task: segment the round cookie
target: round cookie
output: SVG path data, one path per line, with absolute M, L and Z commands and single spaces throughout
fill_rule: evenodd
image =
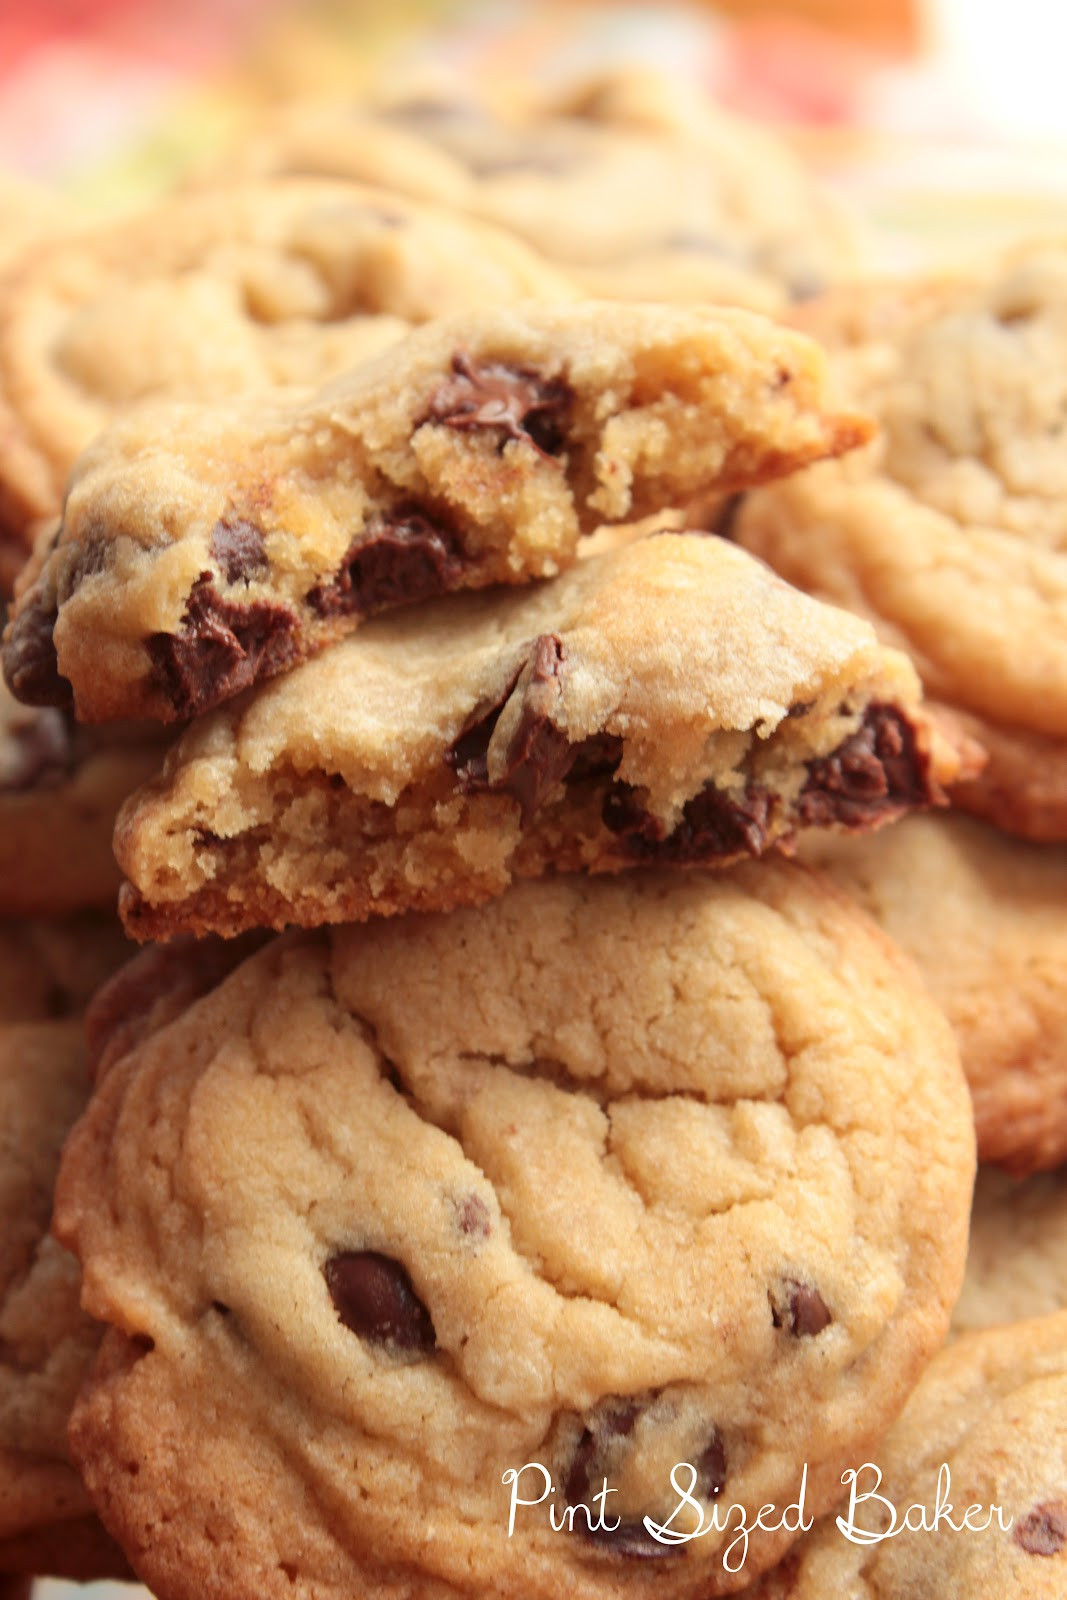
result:
M 1018 1181 L 993 1168 L 980 1168 L 976 1180 L 967 1263 L 963 1287 L 952 1317 L 952 1329 L 961 1332 L 1067 1310 L 1067 1167 Z
M 1043 840 L 1067 839 L 1067 784 L 1062 750 L 1067 732 L 1067 240 L 1023 249 L 973 280 L 901 288 L 905 307 L 895 316 L 884 309 L 884 293 L 836 318 L 836 332 L 849 340 L 835 352 L 837 373 L 882 425 L 876 442 L 838 468 L 820 466 L 744 499 L 733 522 L 732 535 L 795 583 L 872 618 L 886 640 L 910 651 L 931 697 L 960 712 L 991 755 L 986 770 L 958 790 L 957 802 L 1007 828 Z M 834 332 L 833 311 L 824 309 L 821 320 Z
M 66 1427 L 73 1399 L 99 1344 L 100 1330 L 79 1308 L 80 1276 L 76 1261 L 49 1236 L 53 1185 L 63 1139 L 85 1104 L 89 1092 L 79 1023 L 65 1022 L 0 1027 L 0 1571 L 53 1573 L 82 1579 L 129 1574 L 122 1554 L 103 1531 L 67 1452 Z
M 817 877 L 784 863 L 698 877 L 570 878 L 524 886 L 482 908 L 274 940 L 210 994 L 110 1066 L 64 1155 L 56 1226 L 83 1261 L 86 1305 L 112 1326 L 71 1424 L 71 1443 L 98 1507 L 141 1576 L 166 1600 L 326 1595 L 596 1597 L 705 1596 L 735 1587 L 716 1534 L 680 1548 L 654 1543 L 639 1519 L 672 1508 L 671 1465 L 690 1461 L 701 1503 L 795 1498 L 807 1462 L 809 1503 L 818 1511 L 837 1497 L 842 1465 L 875 1444 L 944 1334 L 962 1269 L 974 1158 L 970 1108 L 949 1032 L 910 968 L 869 921 Z M 509 1537 L 509 1470 L 543 1464 L 558 1519 L 570 1504 L 577 1529 L 553 1532 L 546 1506 L 519 1508 Z M 594 1513 L 606 1478 L 609 1534 L 583 1533 L 582 1504 Z M 781 1553 L 789 1533 L 754 1541 L 753 1573 Z M 544 1480 L 534 1469 L 516 1486 L 528 1501 Z
M 0 471 L 0 528 L 28 543 L 30 523 L 58 512 L 70 468 L 80 451 L 122 408 L 149 395 L 210 401 L 278 384 L 317 385 L 431 317 L 533 297 L 565 301 L 576 293 L 564 277 L 515 239 L 479 222 L 349 183 L 281 178 L 166 199 L 147 211 L 47 240 L 24 254 L 6 276 L 0 315 L 0 418 L 5 444 Z
M 869 1469 L 857 1478 L 857 1496 L 873 1489 L 888 1502 L 899 1526 L 912 1505 L 924 1507 L 927 1528 L 917 1528 L 920 1512 L 911 1512 L 913 1528 L 874 1543 L 846 1537 L 833 1517 L 824 1518 L 769 1577 L 746 1592 L 746 1600 L 915 1600 L 919 1597 L 961 1600 L 1061 1600 L 1067 1589 L 1067 1312 L 964 1336 L 939 1353 L 892 1430 L 870 1460 L 883 1474 L 879 1484 Z M 851 1515 L 847 1498 L 839 1518 L 857 1534 L 883 1535 L 892 1527 L 891 1510 L 875 1501 L 857 1502 Z M 939 1472 L 948 1473 L 947 1498 L 955 1528 L 943 1520 L 934 1528 Z M 977 1508 L 967 1526 L 960 1527 L 970 1505 Z
M 598 298 L 732 304 L 774 313 L 790 298 L 805 298 L 850 271 L 854 264 L 854 243 L 844 218 L 785 144 L 763 128 L 730 115 L 675 78 L 626 69 L 580 83 L 554 98 L 493 105 L 454 89 L 375 94 L 359 103 L 314 101 L 273 114 L 270 124 L 225 158 L 225 173 L 316 173 L 355 178 L 442 203 L 492 221 L 530 243 Z
M 1067 851 L 1018 841 L 982 823 L 953 813 L 911 818 L 868 839 L 811 834 L 803 842 L 802 856 L 831 874 L 913 958 L 954 1029 L 973 1100 L 980 1160 L 999 1164 L 1019 1175 L 1064 1163 L 1067 1152 Z

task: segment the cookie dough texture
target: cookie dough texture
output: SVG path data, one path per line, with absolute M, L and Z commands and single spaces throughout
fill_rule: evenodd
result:
M 823 312 L 826 330 L 844 339 L 836 354 L 836 372 L 882 425 L 875 443 L 840 466 L 815 467 L 778 487 L 746 497 L 734 522 L 734 536 L 794 582 L 873 619 L 886 640 L 910 650 L 930 696 L 963 717 L 992 757 L 982 775 L 959 788 L 958 803 L 1025 837 L 1067 839 L 1067 786 L 1063 748 L 1067 733 L 1067 360 L 1067 240 L 1022 250 L 971 281 L 924 284 L 898 291 L 903 304 L 895 314 L 887 310 L 885 291 L 850 297 L 846 313 Z
M 843 1462 L 873 1446 L 943 1336 L 962 1270 L 973 1165 L 971 1116 L 950 1033 L 909 966 L 847 900 L 796 867 L 767 864 L 725 875 L 558 880 L 525 886 L 481 909 L 276 939 L 207 997 L 110 1067 L 64 1155 L 56 1222 L 84 1265 L 86 1307 L 112 1326 L 72 1422 L 71 1443 L 103 1518 L 162 1600 L 291 1596 L 508 1596 L 702 1596 L 728 1589 L 715 1534 L 666 1555 L 641 1531 L 640 1516 L 673 1508 L 670 1466 L 693 1461 L 701 1495 L 760 1502 L 794 1496 L 805 1460 L 816 1508 L 834 1499 Z M 545 1507 L 519 1513 L 510 1541 L 505 1471 L 533 1460 L 550 1470 L 557 1505 L 588 1503 L 608 1476 L 622 1527 L 609 1542 L 550 1530 Z M 781 1552 L 780 1537 L 753 1548 L 755 1572 Z
M 480 100 L 455 85 L 376 93 L 360 102 L 306 103 L 279 113 L 221 164 L 226 173 L 322 173 L 363 179 L 488 219 L 522 238 L 560 265 L 590 292 L 601 297 L 737 304 L 772 313 L 839 278 L 854 266 L 854 240 L 845 219 L 783 142 L 756 125 L 728 115 L 674 77 L 625 69 L 599 75 L 552 98 Z
M 202 711 L 352 631 L 367 614 L 455 589 L 527 581 L 573 563 L 578 537 L 604 523 L 637 519 L 707 493 L 753 483 L 861 442 L 870 432 L 863 417 L 834 405 L 821 352 L 805 338 L 744 312 L 584 303 L 570 307 L 527 305 L 441 319 L 303 401 L 255 395 L 227 409 L 170 407 L 133 413 L 94 445 L 76 468 L 53 549 L 15 607 L 5 646 L 5 671 L 17 695 L 38 705 L 72 698 L 83 721 L 143 715 L 169 721 Z
M 23 536 L 31 521 L 58 512 L 69 470 L 79 452 L 122 408 L 149 395 L 208 401 L 277 384 L 316 385 L 431 316 L 531 297 L 565 300 L 575 293 L 565 278 L 517 240 L 478 222 L 349 183 L 307 179 L 269 179 L 194 195 L 170 197 L 144 212 L 65 232 L 22 254 L 5 278 L 0 317 L 0 423 L 5 441 L 0 477 L 0 526 Z
M 193 725 L 169 756 L 163 774 L 122 808 L 115 850 L 132 887 L 122 890 L 123 919 L 138 938 L 358 919 L 412 908 L 441 910 L 498 894 L 514 879 L 560 870 L 616 872 L 633 863 L 715 864 L 761 853 L 802 825 L 868 827 L 936 799 L 956 760 L 923 719 L 914 672 L 903 656 L 881 649 L 865 622 L 813 602 L 723 540 L 668 533 L 611 549 L 554 581 L 524 591 L 459 597 L 371 623 L 329 652 Z
M 961 1332 L 1067 1310 L 1067 1168 L 1019 1181 L 993 1168 L 980 1168 L 976 1182 L 966 1272 L 960 1298 L 952 1314 L 952 1328 Z
M 68 714 L 55 708 L 30 708 L 20 704 L 0 682 L 0 917 L 64 915 L 88 909 L 114 908 L 121 876 L 113 856 L 112 837 L 117 813 L 123 801 L 158 768 L 163 748 L 157 729 L 124 725 L 99 733 L 78 727 Z
M 791 1552 L 777 1573 L 752 1589 L 751 1600 L 825 1600 L 829 1596 L 848 1596 L 850 1600 L 911 1600 L 917 1596 L 983 1600 L 992 1594 L 1007 1600 L 1061 1600 L 1067 1572 L 1067 1312 L 969 1335 L 954 1342 L 935 1359 L 895 1426 L 871 1458 L 884 1474 L 878 1490 L 904 1515 L 911 1503 L 922 1503 L 932 1521 L 939 1469 L 946 1464 L 951 1476 L 953 1515 L 958 1524 L 969 1505 L 1002 1508 L 985 1531 L 973 1531 L 986 1519 L 984 1510 L 967 1531 L 957 1532 L 943 1524 L 935 1531 L 903 1532 L 878 1544 L 865 1546 L 849 1542 L 829 1516 Z M 856 1506 L 856 1528 L 884 1533 L 890 1514 L 872 1502 Z M 874 1485 L 873 1473 L 860 1479 L 860 1492 Z
M 813 835 L 804 842 L 804 857 L 831 873 L 914 959 L 955 1030 L 973 1099 L 980 1158 L 1021 1174 L 1062 1164 L 1067 1157 L 1067 852 L 1058 847 L 1030 845 L 964 816 L 943 814 L 936 817 L 915 817 L 868 840 Z
M 66 1425 L 75 1393 L 95 1354 L 101 1332 L 79 1307 L 79 1273 L 76 1261 L 49 1236 L 54 1181 L 63 1138 L 83 1108 L 88 1092 L 80 1027 L 75 1021 L 0 1027 L 0 1571 L 56 1573 L 81 1578 L 126 1574 L 126 1562 L 100 1526 L 66 1449 Z

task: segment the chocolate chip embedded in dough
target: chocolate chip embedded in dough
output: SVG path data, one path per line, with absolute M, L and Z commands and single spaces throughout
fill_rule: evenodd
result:
M 928 757 L 919 750 L 915 728 L 897 707 L 877 702 L 867 707 L 860 727 L 833 752 L 808 764 L 808 777 L 796 804 L 797 820 L 801 826 L 825 826 L 835 823 L 859 829 L 916 807 L 942 802 L 941 792 L 930 776 Z
M 452 360 L 452 376 L 441 384 L 432 399 L 425 420 L 461 430 L 500 429 L 505 439 L 526 440 L 546 459 L 560 455 L 565 445 L 565 423 L 574 395 L 564 380 L 545 380 L 532 371 L 496 362 L 476 363 L 464 352 L 456 352 Z
M 429 1312 L 416 1294 L 407 1270 L 401 1262 L 375 1251 L 337 1253 L 325 1263 L 324 1274 L 331 1299 L 342 1323 L 361 1338 L 406 1352 L 428 1353 L 436 1349 L 436 1338 Z
M 461 1232 L 465 1235 L 477 1238 L 488 1238 L 491 1232 L 491 1223 L 489 1210 L 484 1201 L 476 1193 L 470 1193 L 457 1202 L 456 1207 L 458 1225 Z
M 229 583 L 247 582 L 269 565 L 261 529 L 244 518 L 219 519 L 212 532 L 210 546 L 211 557 L 217 562 Z
M 618 837 L 622 852 L 632 859 L 687 864 L 702 864 L 746 854 L 757 858 L 765 850 L 775 801 L 769 792 L 756 784 L 738 792 L 723 791 L 710 784 L 684 804 L 682 820 L 668 835 L 663 823 L 640 805 L 631 786 L 617 782 L 606 794 L 602 811 L 603 824 Z
M 315 586 L 307 595 L 308 605 L 322 618 L 370 613 L 431 598 L 456 587 L 465 569 L 452 533 L 441 523 L 414 507 L 399 507 L 389 513 L 380 513 L 371 518 L 364 532 L 350 545 L 335 576 Z
M 53 634 L 58 612 L 56 605 L 46 605 L 36 593 L 10 626 L 3 650 L 4 674 L 9 687 L 20 701 L 32 705 L 65 708 L 74 704 L 71 684 L 60 675 Z
M 1012 1536 L 1017 1545 L 1028 1553 L 1043 1556 L 1052 1556 L 1067 1548 L 1067 1501 L 1058 1500 L 1037 1505 L 1032 1511 L 1015 1523 Z
M 724 1442 L 717 1429 L 713 1428 L 707 1445 L 694 1465 L 697 1473 L 697 1489 L 707 1500 L 716 1498 L 725 1490 L 728 1468 L 727 1455 Z
M 784 1328 L 796 1337 L 816 1336 L 832 1323 L 833 1317 L 817 1288 L 810 1284 L 789 1277 L 777 1290 L 772 1290 L 769 1295 L 773 1325 L 777 1328 Z
M 174 716 L 190 716 L 219 704 L 262 678 L 274 675 L 293 659 L 296 618 L 288 606 L 268 601 L 234 602 L 220 595 L 211 572 L 204 572 L 193 585 L 178 633 L 156 633 L 145 641 L 154 683 Z
M 552 721 L 550 712 L 561 697 L 567 650 L 558 635 L 546 634 L 531 641 L 526 664 L 517 671 L 501 697 L 489 707 L 480 707 L 446 754 L 446 763 L 453 768 L 462 792 L 507 792 L 518 801 L 525 822 L 543 805 L 549 793 L 568 775 L 583 746 L 570 743 L 565 732 Z M 512 696 L 525 672 L 520 719 L 507 749 L 501 775 L 490 782 L 488 771 L 488 748 L 505 704 Z

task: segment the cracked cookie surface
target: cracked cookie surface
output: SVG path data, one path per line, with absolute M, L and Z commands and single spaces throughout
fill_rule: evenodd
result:
M 17 603 L 4 642 L 5 673 L 20 698 L 39 705 L 72 702 L 83 721 L 142 715 L 170 720 L 195 714 L 292 665 L 357 627 L 366 615 L 457 589 L 527 581 L 573 563 L 579 537 L 606 522 L 631 521 L 711 491 L 754 482 L 866 439 L 865 419 L 837 408 L 823 383 L 823 355 L 810 341 L 745 312 L 586 303 L 570 307 L 526 305 L 438 321 L 305 400 L 251 397 L 227 410 L 164 408 L 133 413 L 95 443 L 76 469 L 54 544 Z
M 137 938 L 357 919 L 409 909 L 442 909 L 499 894 L 512 879 L 561 870 L 616 872 L 630 864 L 718 865 L 788 843 L 798 826 L 868 828 L 938 798 L 957 761 L 923 718 L 915 675 L 905 658 L 878 645 L 868 624 L 792 590 L 760 563 L 718 539 L 663 533 L 593 556 L 559 579 L 518 592 L 456 597 L 369 623 L 349 640 L 195 724 L 174 748 L 159 779 L 134 795 L 119 816 L 115 851 L 130 882 L 120 901 L 125 922 Z
M 5 443 L 0 475 L 0 529 L 29 545 L 29 524 L 59 511 L 68 473 L 81 450 L 123 408 L 150 395 L 209 401 L 274 385 L 317 385 L 433 316 L 531 297 L 565 300 L 576 293 L 565 278 L 519 241 L 486 224 L 354 184 L 295 178 L 229 186 L 204 194 L 172 196 L 143 212 L 51 238 L 22 256 L 6 278 L 0 317 L 0 419 Z
M 96 1352 L 101 1331 L 79 1307 L 80 1275 L 76 1261 L 49 1236 L 54 1181 L 63 1139 L 83 1108 L 89 1092 L 80 1026 L 76 1021 L 0 1027 L 0 1569 L 89 1577 L 126 1574 L 126 1562 L 100 1526 L 67 1450 L 66 1426 L 74 1396 Z
M 850 1452 L 872 1448 L 943 1335 L 962 1269 L 974 1156 L 970 1109 L 950 1033 L 909 965 L 846 898 L 799 867 L 768 863 L 723 874 L 530 883 L 481 908 L 275 939 L 210 994 L 110 1066 L 64 1155 L 56 1223 L 82 1260 L 87 1307 L 112 1326 L 72 1424 L 72 1444 L 99 1508 L 141 1574 L 164 1599 L 349 1595 L 531 1595 L 695 1597 L 731 1588 L 716 1535 L 673 1550 L 652 1544 L 639 1519 L 672 1508 L 671 1465 L 691 1461 L 703 1503 L 793 1497 L 806 1461 L 810 1503 L 828 1505 Z M 509 1540 L 506 1470 L 543 1462 L 561 1507 L 589 1503 L 607 1477 L 619 1526 L 608 1539 L 552 1531 L 544 1508 L 521 1511 Z M 750 1572 L 779 1554 L 782 1535 L 756 1542 Z
M 960 1337 L 936 1357 L 900 1418 L 871 1459 L 884 1474 L 877 1492 L 888 1499 L 902 1521 L 911 1504 L 922 1504 L 928 1521 L 933 1521 L 939 1469 L 947 1467 L 952 1491 L 947 1496 L 957 1526 L 971 1504 L 980 1511 L 961 1532 L 943 1522 L 934 1530 L 901 1531 L 883 1542 L 865 1545 L 849 1541 L 828 1516 L 790 1552 L 780 1569 L 753 1587 L 746 1600 L 818 1600 L 847 1595 L 850 1600 L 909 1600 L 918 1595 L 962 1600 L 1061 1600 L 1067 1578 L 1067 1321 L 1066 1312 Z M 875 1501 L 857 1505 L 854 1527 L 878 1535 L 890 1527 L 889 1512 Z M 857 1482 L 860 1494 L 874 1486 L 874 1474 L 867 1472 Z
M 1067 1162 L 1067 997 L 1063 983 L 1067 962 L 1067 850 L 1019 841 L 981 822 L 952 813 L 936 817 L 913 817 L 869 840 L 814 835 L 804 841 L 801 853 L 847 889 L 915 961 L 955 1029 L 974 1104 L 980 1158 L 1022 1174 Z
M 841 313 L 830 304 L 820 315 L 827 332 L 841 339 L 834 368 L 853 396 L 877 417 L 882 430 L 873 444 L 840 466 L 817 466 L 776 487 L 746 496 L 733 523 L 733 536 L 799 585 L 872 618 L 886 640 L 910 651 L 930 696 L 960 715 L 991 756 L 985 771 L 958 789 L 957 803 L 1025 837 L 1067 839 L 1067 468 L 1067 240 L 1022 249 L 973 281 L 923 283 L 898 291 L 903 306 L 894 313 L 884 290 L 848 297 Z M 808 324 L 819 331 L 820 314 L 813 311 Z

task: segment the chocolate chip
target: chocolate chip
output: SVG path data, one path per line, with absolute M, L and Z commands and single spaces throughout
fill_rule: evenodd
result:
M 454 770 L 461 792 L 508 792 L 518 801 L 524 822 L 539 810 L 550 792 L 568 775 L 582 747 L 571 743 L 564 732 L 552 721 L 550 713 L 560 698 L 566 661 L 566 649 L 559 636 L 548 634 L 537 637 L 529 647 L 528 661 L 515 675 L 501 697 L 487 708 L 480 707 L 445 755 L 446 763 Z M 488 748 L 503 709 L 525 673 L 520 719 L 506 751 L 501 776 L 490 782 L 488 771 Z
M 708 1444 L 694 1465 L 697 1473 L 697 1484 L 705 1499 L 716 1499 L 725 1489 L 727 1479 L 727 1456 L 724 1442 L 717 1429 L 713 1428 Z
M 544 380 L 531 370 L 490 362 L 476 365 L 466 353 L 457 351 L 452 360 L 452 377 L 444 381 L 434 395 L 425 420 L 462 430 L 481 429 L 501 429 L 504 439 L 526 440 L 546 459 L 558 456 L 565 446 L 565 424 L 573 393 L 563 380 Z
M 68 776 L 76 765 L 76 747 L 71 726 L 64 714 L 53 708 L 44 708 L 25 723 L 17 724 L 9 729 L 0 747 L 0 792 L 24 792 L 54 785 Z
M 614 735 L 604 733 L 591 736 L 574 747 L 574 754 L 570 770 L 566 777 L 568 785 L 610 777 L 616 770 L 621 760 L 623 748 L 622 739 Z
M 436 1348 L 436 1337 L 429 1313 L 416 1294 L 406 1268 L 399 1261 L 374 1251 L 342 1252 L 326 1262 L 324 1273 L 330 1295 L 341 1322 L 358 1336 L 374 1343 L 386 1344 L 405 1352 L 429 1353 Z
M 213 573 L 204 572 L 192 587 L 179 632 L 152 634 L 145 643 L 153 667 L 153 683 L 177 716 L 191 716 L 230 698 L 259 679 L 277 673 L 293 659 L 295 616 L 287 606 L 268 601 L 240 603 L 226 599 L 217 590 Z
M 10 626 L 3 648 L 4 674 L 9 687 L 18 699 L 30 705 L 68 707 L 73 703 L 72 686 L 59 672 L 53 633 L 58 613 L 56 605 L 46 605 L 38 594 L 34 594 Z
M 464 1235 L 486 1238 L 490 1235 L 491 1229 L 490 1214 L 487 1206 L 480 1196 L 470 1193 L 457 1206 L 458 1223 L 461 1231 Z
M 414 603 L 455 589 L 465 569 L 453 535 L 440 521 L 435 522 L 415 507 L 400 507 L 390 513 L 376 514 L 349 548 L 335 577 L 314 587 L 305 598 L 321 618 L 367 614 L 400 605 Z
M 586 1503 L 595 1470 L 599 1465 L 605 1448 L 613 1439 L 629 1436 L 638 1418 L 639 1407 L 631 1401 L 613 1400 L 604 1403 L 589 1426 L 582 1433 L 564 1484 L 565 1498 L 569 1504 Z M 604 1474 L 601 1469 L 596 1475 L 603 1478 Z
M 929 760 L 918 748 L 915 728 L 897 707 L 873 702 L 866 710 L 861 726 L 831 754 L 808 763 L 808 776 L 795 807 L 799 825 L 820 827 L 835 823 L 859 829 L 916 807 L 930 804 L 941 796 L 929 777 Z
M 617 1441 L 631 1435 L 643 1408 L 631 1400 L 608 1400 L 601 1405 L 581 1436 L 564 1483 L 564 1495 L 568 1504 L 590 1506 L 595 1523 L 600 1506 L 593 1507 L 590 1494 L 595 1494 L 608 1476 L 607 1461 L 614 1453 Z M 655 1559 L 677 1554 L 680 1548 L 653 1538 L 646 1530 L 641 1519 L 622 1519 L 617 1527 L 591 1526 L 582 1516 L 574 1516 L 573 1531 L 607 1553 L 638 1559 Z M 725 1481 L 725 1453 L 717 1432 L 713 1429 L 712 1440 L 697 1466 L 698 1479 L 712 1485 L 707 1491 L 710 1496 L 719 1494 Z M 609 1500 L 605 1515 L 612 1519 Z
M 1013 1539 L 1027 1553 L 1044 1556 L 1056 1555 L 1067 1546 L 1067 1501 L 1053 1501 L 1038 1505 L 1026 1516 L 1014 1524 Z
M 818 1290 L 812 1285 L 791 1278 L 784 1280 L 780 1288 L 769 1292 L 774 1327 L 787 1329 L 795 1337 L 815 1336 L 832 1323 L 833 1317 Z
M 757 784 L 737 793 L 727 793 L 710 784 L 684 804 L 681 822 L 668 834 L 662 822 L 642 807 L 629 784 L 615 783 L 606 795 L 602 809 L 603 824 L 618 837 L 623 852 L 631 859 L 695 865 L 742 855 L 759 856 L 765 850 L 775 798 Z
M 210 550 L 213 559 L 218 563 L 229 583 L 247 582 L 256 574 L 268 566 L 262 531 L 255 525 L 243 519 L 235 518 L 230 520 L 220 519 L 216 524 L 211 535 Z

